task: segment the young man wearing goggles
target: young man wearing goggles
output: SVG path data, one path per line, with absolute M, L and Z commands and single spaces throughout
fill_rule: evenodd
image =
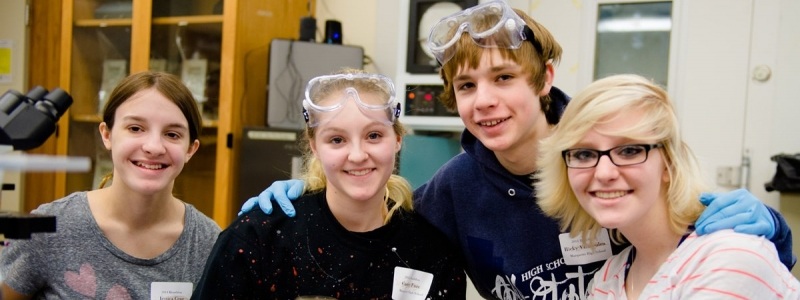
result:
M 586 286 L 605 259 L 623 247 L 607 243 L 594 249 L 582 247 L 580 239 L 570 239 L 561 232 L 556 221 L 545 216 L 535 204 L 531 176 L 538 168 L 535 161 L 539 140 L 549 135 L 570 98 L 553 86 L 554 64 L 559 61 L 562 50 L 548 30 L 521 11 L 512 9 L 504 2 L 494 0 L 444 18 L 431 31 L 429 47 L 442 65 L 440 73 L 446 92 L 440 100 L 449 108 L 457 110 L 466 128 L 460 139 L 464 152 L 450 160 L 425 184 L 415 191 L 415 209 L 459 246 L 466 257 L 467 273 L 482 296 L 506 299 L 574 299 L 586 296 Z M 702 234 L 726 228 L 770 238 L 781 254 L 781 261 L 790 267 L 794 264 L 789 229 L 780 215 L 742 189 L 726 194 L 703 197 L 704 204 L 710 205 L 696 223 L 697 233 Z M 249 210 L 257 203 L 265 210 L 271 211 L 270 197 L 276 199 L 282 209 L 291 211 L 288 198 L 296 198 L 299 181 L 277 182 L 261 194 L 245 203 L 242 210 Z
M 466 279 L 458 252 L 441 233 L 412 211 L 411 187 L 406 180 L 393 173 L 397 153 L 400 149 L 405 129 L 397 120 L 399 109 L 393 84 L 387 77 L 350 70 L 342 74 L 314 78 L 308 84 L 303 102 L 306 127 L 304 179 L 307 183 L 306 193 L 295 202 L 299 217 L 292 218 L 280 213 L 268 215 L 258 210 L 243 214 L 221 234 L 207 262 L 204 274 L 194 294 L 196 299 L 295 299 L 301 296 L 331 297 L 345 299 L 464 299 L 466 290 Z

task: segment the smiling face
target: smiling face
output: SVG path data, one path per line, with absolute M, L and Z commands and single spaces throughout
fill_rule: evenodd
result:
M 354 101 L 348 99 L 340 110 L 318 116 L 323 120 L 318 127 L 314 128 L 315 132 L 310 144 L 313 153 L 322 165 L 326 177 L 327 195 L 329 201 L 383 201 L 386 184 L 394 169 L 396 153 L 400 150 L 401 138 L 396 134 L 392 125 L 365 114 Z M 359 96 L 365 101 L 376 101 L 377 94 L 359 91 Z M 319 102 L 324 105 L 326 101 L 334 101 L 339 99 L 334 94 Z
M 549 128 L 539 100 L 539 96 L 549 94 L 552 80 L 552 66 L 548 66 L 545 88 L 537 92 L 528 84 L 529 76 L 520 65 L 512 60 L 503 58 L 498 50 L 488 49 L 483 52 L 477 68 L 461 67 L 452 80 L 458 112 L 467 129 L 481 141 L 485 146 L 501 155 L 508 153 L 528 152 L 533 149 L 540 138 L 546 136 Z
M 651 149 L 644 163 L 619 167 L 613 164 L 608 156 L 602 156 L 596 167 L 583 169 L 568 168 L 567 172 L 570 186 L 583 209 L 588 213 L 602 226 L 608 228 L 617 228 L 625 232 L 627 228 L 634 228 L 643 224 L 661 222 L 667 223 L 667 210 L 666 190 L 669 178 L 664 160 L 660 149 Z M 655 142 L 651 140 L 645 141 L 604 134 L 610 132 L 620 132 L 637 124 L 642 117 L 641 112 L 632 112 L 621 116 L 617 114 L 611 115 L 607 122 L 598 122 L 573 148 L 583 148 L 599 150 L 607 150 L 621 145 L 640 144 L 651 144 Z
M 138 91 L 115 109 L 113 128 L 109 128 L 106 122 L 100 123 L 100 131 L 105 148 L 110 150 L 114 167 L 114 179 L 112 186 L 121 185 L 134 192 L 144 195 L 153 195 L 159 193 L 171 193 L 174 181 L 199 146 L 199 140 L 190 141 L 190 133 L 188 121 L 177 105 L 168 99 L 154 88 Z

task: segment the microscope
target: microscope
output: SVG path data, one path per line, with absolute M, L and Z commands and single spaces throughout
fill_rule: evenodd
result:
M 14 90 L 9 90 L 0 97 L 0 183 L 2 183 L 3 173 L 7 170 L 32 171 L 88 171 L 90 166 L 90 158 L 24 154 L 14 155 L 8 154 L 15 150 L 27 150 L 35 148 L 44 143 L 56 130 L 56 125 L 59 119 L 73 102 L 72 97 L 62 89 L 57 88 L 50 92 L 41 86 L 37 86 L 24 95 Z M 5 238 L 20 239 L 29 239 L 32 233 L 47 232 L 56 232 L 56 220 L 54 216 L 8 212 L 0 212 L 0 234 L 4 234 Z

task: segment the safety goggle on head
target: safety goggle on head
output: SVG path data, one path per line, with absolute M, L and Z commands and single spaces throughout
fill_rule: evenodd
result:
M 508 4 L 503 1 L 493 1 L 475 6 L 445 17 L 432 27 L 427 43 L 429 48 L 442 66 L 451 59 L 455 52 L 454 46 L 464 33 L 468 33 L 477 45 L 487 48 L 495 48 L 518 49 L 523 41 L 529 40 L 540 54 L 542 52 L 541 45 L 535 38 L 533 32 Z
M 388 77 L 376 74 L 339 74 L 319 76 L 311 79 L 306 87 L 303 103 L 303 113 L 308 127 L 315 127 L 336 117 L 350 99 L 360 110 L 365 116 L 390 126 L 396 121 L 400 114 L 400 104 L 397 100 L 393 82 Z

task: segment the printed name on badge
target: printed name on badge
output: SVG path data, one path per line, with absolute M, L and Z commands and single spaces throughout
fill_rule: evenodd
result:
M 151 282 L 151 293 L 150 300 L 189 300 L 192 294 L 193 288 L 193 284 L 190 282 Z
M 583 245 L 581 236 L 579 235 L 573 238 L 569 236 L 569 233 L 562 233 L 559 237 L 562 254 L 564 258 L 564 262 L 568 265 L 581 265 L 599 261 L 603 261 L 612 256 L 611 246 L 608 231 L 606 228 L 602 228 L 602 230 L 598 233 L 596 242 L 592 245 Z
M 392 299 L 397 300 L 421 300 L 425 299 L 430 289 L 434 275 L 430 273 L 426 272 L 397 266 L 399 267 L 395 267 Z

